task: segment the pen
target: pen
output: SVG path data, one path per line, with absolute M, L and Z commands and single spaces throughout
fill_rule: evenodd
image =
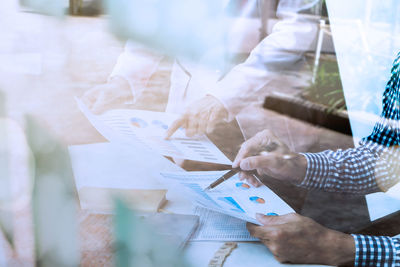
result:
M 242 170 L 239 168 L 233 168 L 208 186 L 208 187 L 203 190 L 205 191 L 210 190 L 214 188 L 223 182 L 229 179 Z M 268 143 L 266 147 L 264 147 L 264 151 L 267 152 L 271 152 L 275 150 L 278 146 L 279 145 L 274 142 L 270 142 L 272 143 Z M 261 151 L 261 152 L 257 154 L 262 154 L 263 151 Z
M 239 168 L 233 168 L 222 176 L 212 183 L 206 188 L 204 190 L 206 191 L 214 188 L 223 182 L 234 176 L 236 174 L 242 170 Z

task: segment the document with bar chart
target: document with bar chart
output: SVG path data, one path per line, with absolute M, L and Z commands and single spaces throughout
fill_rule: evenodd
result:
M 106 138 L 111 142 L 128 143 L 138 146 L 146 146 L 162 155 L 183 159 L 205 162 L 209 162 L 223 164 L 231 164 L 232 162 L 204 135 L 193 138 L 186 137 L 184 129 L 179 129 L 169 140 L 165 140 L 164 136 L 168 128 L 180 115 L 161 112 L 157 112 L 141 110 L 131 110 L 125 109 L 111 110 L 99 115 L 93 114 L 84 104 L 81 100 L 77 99 L 78 107 L 96 129 Z
M 237 174 L 224 182 L 215 188 L 210 190 L 204 190 L 208 185 L 223 175 L 227 171 L 216 171 L 208 172 L 161 172 L 161 175 L 164 179 L 166 184 L 174 185 L 174 188 L 178 188 L 193 204 L 203 207 L 250 222 L 260 224 L 256 219 L 256 213 L 268 215 L 283 215 L 288 213 L 295 212 L 292 208 L 270 189 L 264 185 L 258 187 L 254 187 L 245 181 L 241 181 Z

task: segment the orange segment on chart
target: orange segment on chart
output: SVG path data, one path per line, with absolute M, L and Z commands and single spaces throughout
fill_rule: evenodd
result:
M 250 189 L 250 185 L 247 184 L 242 182 L 238 182 L 237 184 L 236 182 L 236 187 L 244 190 Z
M 249 198 L 249 200 L 255 203 L 261 204 L 265 204 L 265 200 L 264 199 L 257 196 L 253 196 Z

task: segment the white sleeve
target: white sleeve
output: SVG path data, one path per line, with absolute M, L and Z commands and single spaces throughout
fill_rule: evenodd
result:
M 143 45 L 135 43 L 129 40 L 125 46 L 124 52 L 120 55 L 114 68 L 108 80 L 110 80 L 117 76 L 124 78 L 129 84 L 131 88 L 134 99 L 143 91 L 152 75 L 156 70 L 159 64 L 164 56 L 157 53 L 147 48 Z
M 280 0 L 277 15 L 280 20 L 273 28 L 272 33 L 265 38 L 254 48 L 245 62 L 236 66 L 207 93 L 213 95 L 221 101 L 229 112 L 229 120 L 232 120 L 240 111 L 246 105 L 247 101 L 243 101 L 243 97 L 253 96 L 266 97 L 260 94 L 260 90 L 272 82 L 279 80 L 281 77 L 278 72 L 294 70 L 303 62 L 303 53 L 313 49 L 317 35 L 318 27 L 318 23 L 313 20 L 308 16 L 296 13 L 302 10 L 300 4 L 306 1 L 297 1 L 297 5 L 288 5 L 287 1 Z M 290 7 L 295 7 L 291 11 Z

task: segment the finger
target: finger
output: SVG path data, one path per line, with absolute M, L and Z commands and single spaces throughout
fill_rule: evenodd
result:
M 164 139 L 168 139 L 182 126 L 186 124 L 186 115 L 184 115 L 182 116 L 173 122 L 167 130 L 165 134 Z
M 211 110 L 210 115 L 208 119 L 208 122 L 206 132 L 207 133 L 209 134 L 213 132 L 216 126 L 220 120 L 218 112 L 216 112 L 215 108 Z
M 268 241 L 274 239 L 274 234 L 277 230 L 277 228 L 273 226 L 261 226 L 249 223 L 247 223 L 246 226 L 251 236 L 264 240 Z
M 279 216 L 280 215 L 266 215 L 257 213 L 256 216 L 257 221 L 259 221 L 262 225 L 267 226 L 271 226 L 284 224 L 291 220 L 295 216 L 291 215 L 288 214 Z
M 93 104 L 91 109 L 94 114 L 99 114 L 105 111 L 105 106 L 106 106 L 105 102 L 107 101 L 104 92 L 101 92 L 96 100 Z
M 96 101 L 100 92 L 99 90 L 92 89 L 88 91 L 87 91 L 81 98 L 84 104 L 91 110 L 93 106 L 93 105 Z
M 236 168 L 240 166 L 240 161 L 248 155 L 249 155 L 250 151 L 250 147 L 249 143 L 245 143 L 247 142 L 243 143 L 237 155 L 236 156 L 232 165 L 233 168 Z
M 205 112 L 203 116 L 201 117 L 199 121 L 197 130 L 196 134 L 202 134 L 207 133 L 208 126 L 210 122 L 210 118 L 212 114 L 209 113 L 211 112 Z
M 246 223 L 246 227 L 251 235 L 255 232 L 257 227 L 258 227 L 260 226 L 255 224 L 248 222 Z
M 186 136 L 188 137 L 192 137 L 196 134 L 198 127 L 199 122 L 198 117 L 193 116 L 189 116 L 187 120 L 186 121 Z
M 240 180 L 247 180 L 251 178 L 251 174 L 250 176 L 248 172 L 241 171 L 240 173 L 239 171 L 239 176 Z
M 255 187 L 260 187 L 263 183 L 258 180 L 254 175 L 255 174 L 251 174 L 251 177 L 248 179 L 249 183 Z
M 270 167 L 269 165 L 273 162 L 272 157 L 268 155 L 265 155 L 261 156 L 254 156 L 243 159 L 240 163 L 240 168 L 245 171 L 249 171 L 259 169 L 264 169 Z
M 246 157 L 250 155 L 258 154 L 258 152 L 262 146 L 264 136 L 259 133 L 253 137 L 243 143 L 232 165 L 233 169 L 239 167 L 241 160 Z
M 308 219 L 308 218 L 293 212 L 291 213 L 290 213 L 283 215 L 280 216 L 281 220 L 281 222 L 285 223 L 299 221 L 306 219 Z
M 255 175 L 249 172 L 240 172 L 239 175 L 240 180 L 245 180 L 251 184 L 252 186 L 257 187 L 261 186 L 263 184 L 255 177 L 253 176 Z

